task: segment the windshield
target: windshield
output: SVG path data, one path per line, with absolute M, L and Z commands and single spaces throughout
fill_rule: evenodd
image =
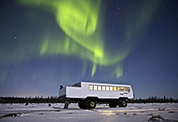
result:
M 81 87 L 81 82 L 74 84 L 73 87 Z

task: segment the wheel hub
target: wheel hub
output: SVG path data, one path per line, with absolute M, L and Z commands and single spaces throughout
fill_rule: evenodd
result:
M 126 104 L 125 100 L 124 102 L 123 100 L 122 105 L 125 106 Z
M 95 104 L 92 100 L 90 103 L 91 108 L 92 107 L 96 106 L 95 105 Z

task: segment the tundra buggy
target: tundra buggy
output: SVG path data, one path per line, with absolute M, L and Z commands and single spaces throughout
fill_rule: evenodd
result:
M 133 99 L 133 91 L 131 85 L 115 84 L 104 83 L 86 82 L 81 82 L 77 83 L 72 86 L 60 87 L 59 92 L 59 100 L 66 103 L 78 103 L 78 106 L 83 109 L 93 109 L 95 108 L 97 103 L 100 104 L 104 103 L 109 104 L 109 107 L 113 108 L 118 106 L 121 107 L 126 107 L 128 99 Z

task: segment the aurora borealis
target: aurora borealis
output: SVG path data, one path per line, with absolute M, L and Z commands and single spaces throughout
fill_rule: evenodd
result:
M 175 28 L 177 17 L 175 16 L 178 9 L 174 6 L 176 1 L 160 0 L 145 0 L 141 1 L 121 0 L 37 0 L 24 0 L 8 1 L 3 0 L 1 6 L 1 16 L 0 59 L 0 91 L 1 95 L 29 95 L 33 96 L 42 95 L 57 95 L 58 84 L 71 85 L 80 80 L 119 83 L 119 82 L 132 84 L 136 89 L 136 96 L 152 95 L 146 91 L 142 87 L 147 84 L 148 88 L 154 89 L 153 94 L 160 96 L 167 95 L 178 96 L 170 94 L 178 90 L 177 88 L 173 88 L 172 91 L 168 90 L 162 93 L 159 84 L 161 83 L 165 86 L 167 86 L 169 78 L 172 78 L 170 88 L 174 87 L 177 82 L 176 70 L 177 64 L 171 62 L 176 62 L 177 50 L 176 46 L 178 43 L 175 39 L 177 37 Z M 143 94 L 139 93 L 138 89 L 143 90 Z M 174 71 L 173 73 L 169 73 L 169 70 Z M 166 78 L 166 74 L 170 74 Z

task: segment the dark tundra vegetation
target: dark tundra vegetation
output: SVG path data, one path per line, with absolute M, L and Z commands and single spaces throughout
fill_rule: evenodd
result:
M 10 104 L 15 103 L 61 103 L 61 101 L 57 98 L 59 97 L 53 97 L 53 96 L 45 98 L 37 96 L 38 97 L 0 97 L 0 103 L 12 103 Z M 178 99 L 169 98 L 165 97 L 161 98 L 155 97 L 151 97 L 144 99 L 140 98 L 127 101 L 129 102 L 127 103 L 178 103 Z

